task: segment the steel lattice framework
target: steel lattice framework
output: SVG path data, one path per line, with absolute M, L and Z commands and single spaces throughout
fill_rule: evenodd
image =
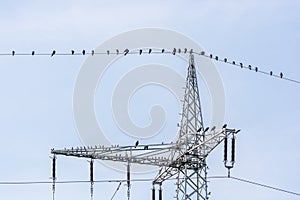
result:
M 122 162 L 130 164 L 131 163 L 159 166 L 160 168 L 159 172 L 153 181 L 153 185 L 156 184 L 161 185 L 166 180 L 176 177 L 177 179 L 176 183 L 177 187 L 176 192 L 176 196 L 177 200 L 208 200 L 207 181 L 207 168 L 206 159 L 211 151 L 230 135 L 234 138 L 234 134 L 238 132 L 234 129 L 228 129 L 225 125 L 222 129 L 212 128 L 204 128 L 200 100 L 196 71 L 193 54 L 189 54 L 189 62 L 188 71 L 186 79 L 185 93 L 183 103 L 181 123 L 177 141 L 173 143 L 130 146 L 124 146 L 114 145 L 109 147 L 101 146 L 95 146 L 81 147 L 59 150 L 52 149 L 51 153 L 55 155 L 62 155 L 95 159 Z M 231 165 L 235 162 L 233 159 Z M 129 192 L 128 197 L 129 200 Z

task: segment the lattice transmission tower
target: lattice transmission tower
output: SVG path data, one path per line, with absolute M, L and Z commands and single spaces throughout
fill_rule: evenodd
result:
M 179 134 L 176 142 L 161 144 L 155 144 L 141 145 L 137 144 L 133 146 L 123 146 L 115 145 L 107 147 L 103 146 L 94 146 L 71 148 L 72 149 L 56 150 L 52 149 L 51 153 L 55 155 L 61 155 L 103 160 L 107 160 L 127 163 L 127 183 L 128 187 L 127 196 L 130 200 L 130 163 L 158 166 L 161 168 L 153 181 L 152 199 L 155 200 L 155 189 L 154 185 L 159 185 L 159 199 L 162 200 L 162 193 L 161 186 L 163 182 L 171 178 L 176 178 L 176 200 L 207 200 L 209 195 L 207 184 L 207 168 L 206 159 L 210 152 L 224 140 L 224 163 L 228 170 L 228 174 L 234 163 L 234 148 L 235 134 L 240 130 L 229 129 L 226 124 L 221 128 L 212 127 L 211 129 L 204 127 L 201 109 L 200 98 L 195 65 L 194 60 L 194 55 L 190 53 L 189 58 L 188 73 L 187 73 L 185 89 Z M 227 145 L 229 137 L 232 139 L 231 161 L 227 162 Z M 93 178 L 91 175 L 91 187 Z M 56 177 L 53 178 L 55 184 Z

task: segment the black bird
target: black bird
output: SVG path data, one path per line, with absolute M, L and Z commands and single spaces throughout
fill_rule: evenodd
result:
M 211 129 L 211 131 L 214 131 L 216 127 L 217 126 L 213 126 Z
M 149 49 L 148 53 L 150 54 L 152 51 L 152 49 Z
M 273 72 L 271 70 L 270 73 L 271 77 L 273 74 Z
M 143 54 L 142 53 L 142 49 L 139 50 L 139 55 Z
M 135 145 L 135 149 L 139 144 L 139 141 L 136 141 Z
M 234 66 L 236 64 L 234 60 L 232 63 Z
M 255 66 L 255 71 L 258 72 L 258 68 L 256 67 Z
M 202 130 L 201 126 L 197 131 L 198 132 L 200 132 Z
M 178 52 L 179 53 L 181 53 L 181 49 L 179 47 Z
M 16 55 L 15 54 L 15 51 L 12 51 L 12 56 Z
M 35 51 L 32 51 L 31 55 L 34 55 L 35 53 Z
M 176 53 L 176 48 L 174 48 L 172 54 L 175 55 Z
M 212 56 L 214 55 L 210 54 L 210 58 L 214 57 Z
M 218 56 L 216 56 L 215 59 L 218 60 Z
M 164 53 L 165 49 L 162 49 L 162 53 Z
M 184 51 L 184 53 L 187 53 L 187 48 L 185 48 Z
M 127 50 L 126 48 L 124 51 L 124 56 L 126 56 L 129 52 L 128 48 Z
M 243 68 L 243 63 L 240 63 L 240 67 Z
M 224 62 L 226 63 L 227 62 L 227 58 L 224 58 Z
M 109 49 L 108 51 L 107 49 L 107 55 L 111 54 L 110 53 Z
M 148 150 L 148 146 L 144 146 L 144 150 Z
M 92 56 L 93 56 L 95 52 L 94 51 L 93 49 L 92 52 L 91 50 Z
M 283 73 L 281 72 L 280 74 L 280 78 L 283 78 Z
M 73 50 L 71 50 L 71 54 L 74 55 L 75 51 Z
M 85 50 L 84 51 L 83 49 L 82 54 L 85 55 Z
M 250 71 L 252 68 L 252 66 L 250 65 L 248 67 Z
M 206 132 L 209 130 L 209 127 L 208 127 L 203 131 Z
M 51 55 L 52 58 L 55 54 L 56 52 L 54 49 Z
M 203 51 L 201 51 L 201 55 L 205 55 L 205 52 Z
M 222 128 L 225 129 L 226 129 L 227 125 L 228 124 L 224 124 Z
M 119 50 L 117 48 L 116 50 L 117 56 L 119 54 Z

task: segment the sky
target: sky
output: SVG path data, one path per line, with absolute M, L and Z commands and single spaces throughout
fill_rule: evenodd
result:
M 77 52 L 94 49 L 111 38 L 128 31 L 146 28 L 157 28 L 175 31 L 190 38 L 207 51 L 219 56 L 257 66 L 264 71 L 283 72 L 284 76 L 300 81 L 300 72 L 298 61 L 298 47 L 300 43 L 300 3 L 296 0 L 236 1 L 232 0 L 170 1 L 86 1 L 10 1 L 2 0 L 0 10 L 0 53 L 36 51 L 50 53 L 54 49 L 58 52 L 70 52 L 72 48 Z M 86 145 L 82 139 L 82 133 L 78 133 L 77 125 L 74 119 L 73 96 L 77 78 L 88 56 L 0 56 L 0 129 L 1 133 L 0 148 L 0 182 L 11 181 L 47 181 L 51 175 L 51 167 L 50 150 Z M 228 126 L 243 130 L 237 135 L 236 163 L 232 171 L 233 176 L 300 193 L 299 164 L 300 129 L 299 125 L 300 113 L 300 85 L 294 83 L 213 61 L 221 79 L 225 94 L 225 114 L 224 121 Z M 113 118 L 111 104 L 112 90 L 117 87 L 118 80 L 131 70 L 132 66 L 150 63 L 159 63 L 173 66 L 180 76 L 185 76 L 186 63 L 179 59 L 148 57 L 136 58 L 132 55 L 128 60 L 120 59 L 114 62 L 101 79 L 95 93 L 95 115 L 106 137 L 114 144 L 133 145 L 138 138 L 143 143 L 154 143 L 173 140 L 179 130 L 176 125 L 180 118 L 179 114 L 181 104 L 170 91 L 158 85 L 148 85 L 135 92 L 129 101 L 129 109 L 133 120 L 142 127 L 150 123 L 148 113 L 152 105 L 162 105 L 166 114 L 166 120 L 160 132 L 148 138 L 126 134 L 119 129 Z M 211 179 L 208 186 L 211 193 L 210 199 L 292 199 L 300 199 L 296 196 L 228 179 Z M 41 185 L 0 185 L 0 196 L 4 199 L 52 199 L 51 184 Z M 57 180 L 89 180 L 89 160 L 59 156 L 57 162 Z M 76 200 L 89 198 L 89 184 L 56 184 L 56 200 L 70 198 Z M 207 160 L 209 167 L 209 176 L 224 175 L 228 174 L 222 163 L 223 155 L 222 144 L 212 152 Z M 126 173 L 109 168 L 110 163 L 96 162 L 95 167 L 95 179 L 125 179 Z M 131 199 L 151 199 L 151 182 L 138 183 L 133 181 L 131 188 Z M 211 115 L 211 102 L 209 93 L 199 73 L 199 80 L 204 120 L 208 125 Z M 94 198 L 110 200 L 119 183 L 96 183 Z M 174 182 L 170 181 L 163 184 L 164 199 L 171 199 L 175 194 Z M 133 174 L 131 178 L 154 178 L 155 172 Z M 123 184 L 114 199 L 125 199 L 127 187 Z

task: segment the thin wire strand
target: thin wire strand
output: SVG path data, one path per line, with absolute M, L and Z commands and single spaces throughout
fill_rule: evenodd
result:
M 102 55 L 122 55 L 126 56 L 128 54 L 174 54 L 172 55 L 181 54 L 185 54 L 190 53 L 212 59 L 216 61 L 220 62 L 251 71 L 258 73 L 259 73 L 281 79 L 298 84 L 300 84 L 300 81 L 295 79 L 290 78 L 283 76 L 282 72 L 278 75 L 274 73 L 273 75 L 273 71 L 268 72 L 261 70 L 257 67 L 252 67 L 252 65 L 244 65 L 240 66 L 241 62 L 231 61 L 230 62 L 227 58 L 221 59 L 217 56 L 213 56 L 212 54 L 205 53 L 204 51 L 200 52 L 194 52 L 191 50 L 189 51 L 183 50 L 177 53 L 175 48 L 173 51 L 166 50 L 162 51 L 162 49 L 151 49 L 151 53 L 149 48 L 143 48 L 141 53 L 140 50 L 133 50 L 126 53 L 119 51 L 96 52 L 93 50 L 89 52 L 84 50 L 80 53 L 76 52 L 60 53 L 54 51 L 50 53 L 35 53 L 37 52 L 33 51 L 30 53 L 15 53 L 17 52 L 13 51 L 10 53 L 0 53 L 0 56 L 52 56 L 50 57 L 59 56 L 86 56 L 91 55 L 89 56 Z
M 232 176 L 228 177 L 229 176 L 209 176 L 208 179 L 231 179 L 242 182 L 273 190 L 279 191 L 280 192 L 287 193 L 293 195 L 300 196 L 300 193 L 295 192 L 280 188 L 252 181 Z M 0 185 L 25 185 L 44 184 L 52 184 L 52 182 L 50 181 L 9 181 L 5 182 L 0 182 Z M 120 183 L 118 184 L 128 181 L 124 179 L 110 179 L 104 180 L 106 179 L 102 180 L 96 180 L 93 182 L 98 183 Z M 60 184 L 67 184 L 86 183 L 90 183 L 90 181 L 88 180 L 72 180 L 70 181 L 58 181 L 55 183 Z M 132 179 L 131 182 L 152 182 L 153 180 L 154 179 L 147 178 L 145 179 Z M 166 180 L 167 181 L 173 180 L 177 180 L 177 178 L 171 178 Z

